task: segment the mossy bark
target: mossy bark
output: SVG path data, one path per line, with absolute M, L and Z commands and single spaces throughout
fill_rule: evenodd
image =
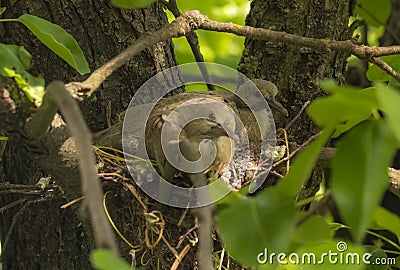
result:
M 285 127 L 300 111 L 307 101 L 311 101 L 320 96 L 324 95 L 323 91 L 318 87 L 318 81 L 328 78 L 333 78 L 341 83 L 344 83 L 344 76 L 348 54 L 337 52 L 322 53 L 312 49 L 265 41 L 259 41 L 247 38 L 245 42 L 245 48 L 239 66 L 239 70 L 249 77 L 267 79 L 275 83 L 280 90 L 277 100 L 283 104 L 290 114 L 288 118 L 278 114 L 274 113 L 277 128 Z M 348 26 L 349 18 L 353 13 L 356 1 L 337 0 L 339 1 L 327 0 L 308 1 L 300 0 L 254 0 L 251 4 L 251 9 L 246 20 L 246 25 L 278 31 L 282 31 L 300 36 L 330 40 L 347 40 L 351 38 L 352 32 Z M 287 131 L 290 142 L 294 142 L 299 145 L 318 132 L 319 128 L 304 111 Z M 316 169 L 312 180 L 305 186 L 299 198 L 311 196 L 318 190 L 321 179 L 321 172 Z

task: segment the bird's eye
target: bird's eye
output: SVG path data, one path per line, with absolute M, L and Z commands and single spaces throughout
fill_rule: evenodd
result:
M 255 91 L 254 94 L 255 97 L 260 98 L 262 97 L 262 95 L 259 91 Z
M 215 114 L 214 113 L 210 113 L 208 117 L 209 119 L 215 121 L 216 119 Z

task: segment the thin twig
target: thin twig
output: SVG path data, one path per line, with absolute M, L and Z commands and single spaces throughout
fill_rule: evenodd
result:
M 221 252 L 220 259 L 220 263 L 218 269 L 219 270 L 223 269 L 222 268 L 224 258 L 225 252 L 225 248 L 223 248 Z
M 400 82 L 400 74 L 395 70 L 388 64 L 382 60 L 383 59 L 376 57 L 372 57 L 374 58 L 370 58 L 369 61 L 370 62 L 381 68 L 383 70 L 388 74 L 394 78 L 398 81 Z
M 199 245 L 197 254 L 199 263 L 200 269 L 205 270 L 212 270 L 213 268 L 212 254 L 213 246 L 212 234 L 213 226 L 213 221 L 212 217 L 213 209 L 213 204 L 208 205 L 193 209 L 196 214 L 198 218 L 199 226 Z M 207 178 L 205 174 L 201 173 L 188 174 L 191 181 L 195 188 L 207 186 Z M 184 138 L 181 143 L 182 148 L 185 149 L 185 153 L 191 153 L 192 157 L 190 158 L 197 161 L 200 157 L 194 146 L 188 139 Z M 208 194 L 200 194 L 198 200 L 205 202 L 209 201 Z
M 72 205 L 84 199 L 84 196 L 82 196 L 80 197 L 75 199 L 67 203 L 60 206 L 61 209 L 63 209 L 67 208 Z
M 288 123 L 284 129 L 287 130 L 289 129 L 300 116 L 303 112 L 308 106 L 308 105 L 312 102 L 308 100 L 308 101 L 305 102 L 300 110 L 297 114 L 291 121 L 291 122 Z
M 205 81 L 210 83 L 205 84 L 210 91 L 214 90 L 214 87 L 206 67 L 202 62 L 204 62 L 204 58 L 202 54 L 200 49 L 199 42 L 197 34 L 193 31 L 186 35 L 186 39 L 190 47 L 195 59 L 198 64 L 200 70 Z M 177 18 L 182 15 L 177 5 L 177 4 L 176 0 L 171 0 L 167 1 L 163 0 L 160 2 L 173 14 L 175 18 Z
M 178 249 L 186 237 L 192 232 L 198 228 L 197 224 L 196 226 L 193 227 L 188 230 L 184 235 L 180 236 L 179 240 L 176 246 L 176 249 Z
M 286 167 L 286 173 L 288 173 L 290 169 L 290 158 L 287 157 L 291 156 L 290 155 L 289 143 L 287 133 L 285 129 L 282 128 L 277 131 L 282 131 L 284 135 L 284 138 L 286 150 L 286 156 L 288 159 L 287 158 Z
M 180 263 L 184 257 L 190 249 L 190 245 L 188 243 L 182 250 L 179 254 L 178 257 L 180 258 L 176 258 L 174 262 L 171 267 L 171 270 L 173 270 L 177 269 Z
M 179 228 L 182 224 L 184 220 L 184 218 L 185 218 L 188 211 L 188 208 L 186 208 L 182 214 L 177 224 L 177 225 Z
M 23 203 L 29 199 L 28 197 L 23 197 L 25 198 L 22 198 L 18 200 L 12 202 L 0 208 L 0 213 L 1 213 L 15 206 L 19 205 Z

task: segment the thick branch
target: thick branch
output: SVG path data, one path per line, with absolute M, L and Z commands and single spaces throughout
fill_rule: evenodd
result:
M 351 53 L 359 58 L 367 60 L 376 59 L 381 56 L 400 54 L 400 46 L 378 47 L 374 47 L 355 45 L 352 40 L 340 41 L 336 41 L 324 39 L 317 39 L 299 36 L 287 33 L 260 28 L 256 28 L 248 26 L 241 26 L 230 23 L 223 23 L 215 21 L 209 19 L 197 10 L 185 12 L 170 24 L 152 33 L 139 37 L 133 45 L 125 50 L 95 71 L 92 74 L 88 79 L 81 83 L 71 83 L 66 87 L 75 94 L 83 94 L 76 92 L 85 89 L 90 89 L 85 95 L 89 96 L 98 88 L 103 81 L 117 69 L 128 62 L 134 56 L 144 49 L 157 43 L 163 41 L 173 38 L 184 36 L 195 30 L 200 29 L 221 32 L 226 32 L 255 39 L 279 42 L 296 46 L 312 48 L 322 52 L 339 51 Z M 389 70 L 381 64 L 380 67 L 400 81 L 400 76 L 393 69 Z

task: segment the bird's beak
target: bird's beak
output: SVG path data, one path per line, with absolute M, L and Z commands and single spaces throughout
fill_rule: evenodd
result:
M 272 99 L 269 101 L 269 105 L 270 105 L 275 109 L 281 113 L 285 116 L 287 117 L 289 115 L 287 110 L 283 107 L 283 105 L 279 103 L 279 102 L 274 99 Z

